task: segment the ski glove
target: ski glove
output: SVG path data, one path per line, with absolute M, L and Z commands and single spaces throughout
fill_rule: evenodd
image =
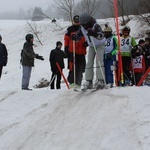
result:
M 88 43 L 86 42 L 84 42 L 83 45 L 84 47 L 88 47 Z
M 91 36 L 92 36 L 96 38 L 98 35 L 94 30 L 90 29 L 86 30 L 88 31 L 88 35 Z
M 72 34 L 71 38 L 73 41 L 77 41 L 78 40 L 76 34 Z
M 43 56 L 37 55 L 36 54 L 36 58 L 43 61 L 44 60 Z
M 107 53 L 107 56 L 105 57 L 110 58 L 112 57 L 112 54 L 111 53 Z

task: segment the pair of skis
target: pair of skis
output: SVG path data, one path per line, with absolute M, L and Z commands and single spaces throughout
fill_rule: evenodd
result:
M 77 89 L 79 88 L 74 88 L 74 91 L 78 92 L 82 92 L 91 91 L 92 92 L 101 90 L 106 89 L 108 89 L 108 87 L 106 86 L 102 87 L 97 88 L 99 87 L 95 87 L 88 89 L 90 88 L 85 88 Z

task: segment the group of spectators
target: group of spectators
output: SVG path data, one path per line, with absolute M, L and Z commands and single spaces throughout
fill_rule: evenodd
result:
M 63 45 L 61 41 L 57 41 L 55 49 L 51 50 L 49 58 L 50 65 L 52 73 L 50 84 L 50 89 L 55 89 L 55 78 L 56 80 L 56 89 L 61 89 L 61 72 L 65 68 L 64 62 L 64 58 L 67 58 L 68 65 L 67 68 L 69 69 L 67 79 L 71 87 L 80 88 L 82 83 L 83 73 L 85 73 L 85 77 L 84 90 L 93 88 L 97 88 L 95 89 L 103 88 L 107 86 L 113 87 L 115 79 L 119 83 L 116 76 L 118 75 L 114 76 L 114 72 L 117 74 L 118 63 L 117 65 L 118 58 L 117 56 L 118 52 L 118 39 L 114 34 L 113 36 L 113 31 L 110 25 L 106 24 L 104 30 L 101 27 L 93 17 L 86 13 L 84 13 L 80 15 L 75 15 L 73 19 L 73 25 L 68 27 L 64 36 L 64 50 L 65 51 L 61 50 Z M 124 26 L 120 38 L 120 45 L 122 62 L 124 82 L 123 85 L 137 85 L 142 76 L 149 67 L 150 65 L 150 38 L 140 39 L 137 43 L 134 37 L 129 34 L 131 30 L 129 26 Z M 21 62 L 23 67 L 22 84 L 22 90 L 29 90 L 29 84 L 31 73 L 32 68 L 34 65 L 34 58 L 44 60 L 44 58 L 34 52 L 33 47 L 33 40 L 34 38 L 32 34 L 27 34 L 25 38 L 27 40 L 24 44 L 23 49 L 21 53 Z M 0 77 L 1 75 L 3 66 L 6 66 L 7 62 L 7 50 L 5 45 L 2 42 L 1 44 L 2 38 L 0 35 Z M 94 82 L 94 69 L 96 69 L 96 79 Z M 61 70 L 58 69 L 57 62 Z M 87 60 L 85 57 L 87 53 Z M 86 50 L 88 46 L 88 51 Z M 96 58 L 96 63 L 94 62 Z M 96 64 L 96 67 L 93 65 Z

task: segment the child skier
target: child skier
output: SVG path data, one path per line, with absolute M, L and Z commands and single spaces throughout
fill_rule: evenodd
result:
M 142 54 L 142 50 L 140 46 L 137 46 L 133 47 L 133 48 L 131 52 L 132 57 L 132 61 L 130 67 L 133 75 L 131 76 L 133 77 L 132 81 L 134 85 L 137 85 L 145 71 L 145 62 L 144 58 Z
M 118 49 L 118 42 L 116 37 L 114 36 L 113 36 L 112 32 L 112 28 L 106 24 L 104 29 L 104 33 L 106 40 L 104 55 L 104 62 L 105 74 L 106 84 L 110 84 L 110 87 L 113 87 L 114 80 L 113 77 L 113 71 L 111 67 L 112 66 L 114 65 L 112 64 L 116 62 L 116 53 Z
M 123 67 L 124 77 L 125 83 L 123 84 L 127 85 L 131 82 L 131 78 L 130 69 L 129 67 L 132 59 L 131 56 L 131 51 L 133 47 L 137 45 L 137 44 L 134 37 L 130 36 L 130 32 L 131 30 L 129 26 L 125 26 L 122 30 L 121 43 L 121 51 L 122 61 Z

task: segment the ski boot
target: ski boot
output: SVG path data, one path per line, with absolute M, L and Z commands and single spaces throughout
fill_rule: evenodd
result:
M 99 80 L 97 81 L 96 81 L 94 86 L 96 90 L 101 89 L 102 89 L 106 86 L 105 85 L 103 80 Z
M 87 80 L 85 83 L 83 89 L 82 87 L 82 91 L 86 91 L 88 89 L 92 89 L 93 88 L 93 84 L 92 80 Z

